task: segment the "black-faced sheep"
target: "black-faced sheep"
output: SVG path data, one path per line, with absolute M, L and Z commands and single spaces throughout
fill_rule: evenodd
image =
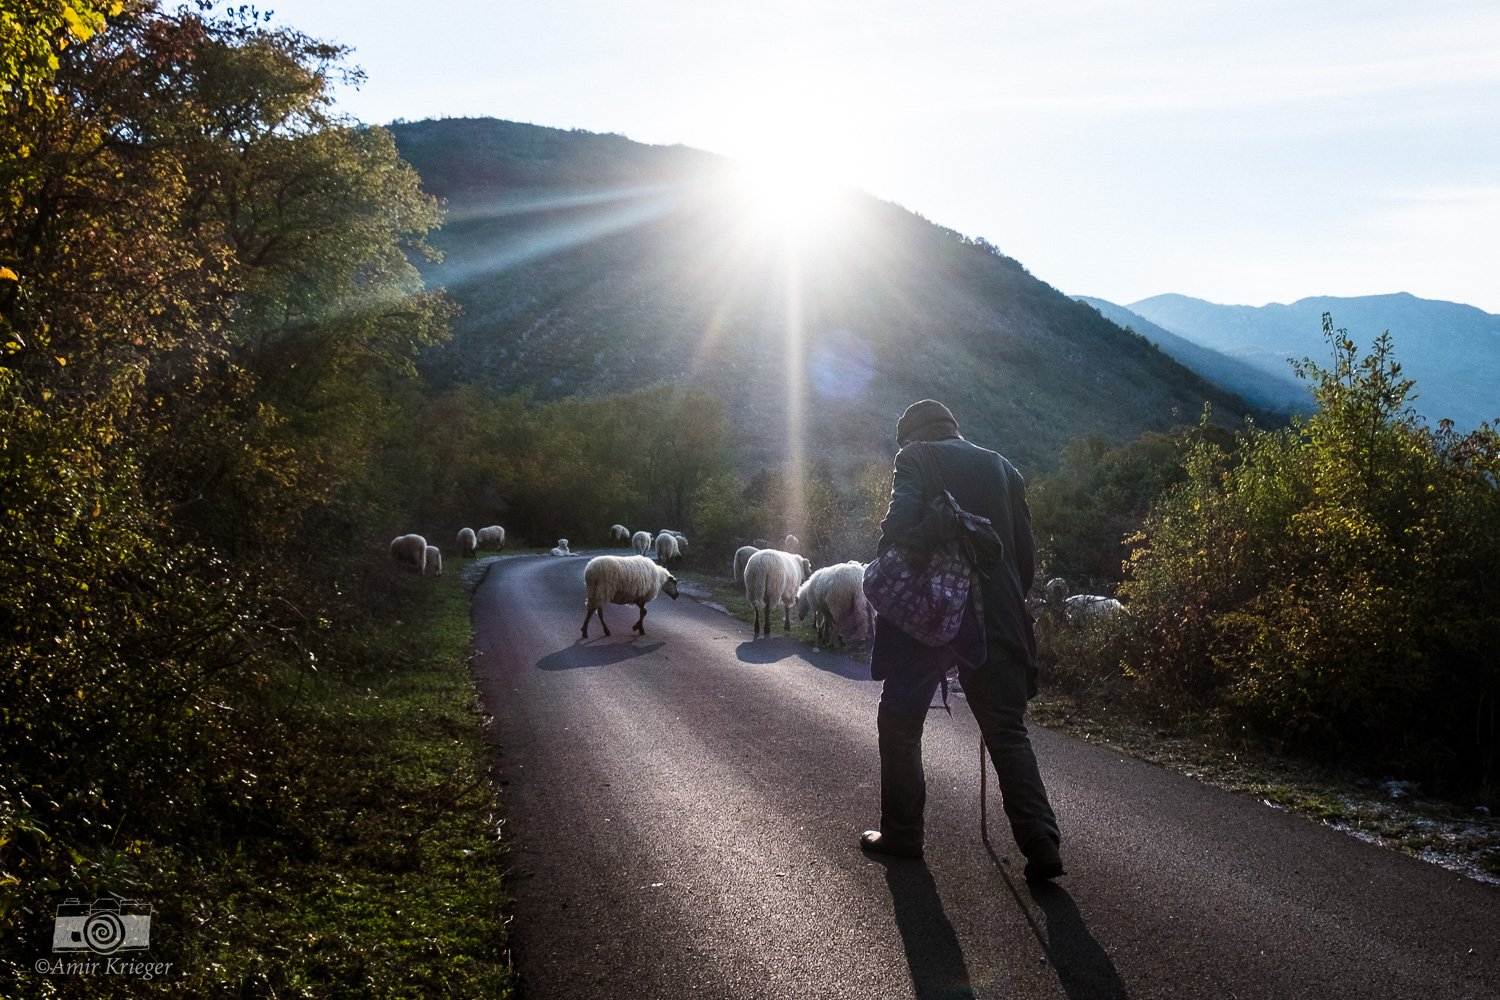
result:
M 680 549 L 676 536 L 669 532 L 663 531 L 656 536 L 655 547 L 657 561 L 663 565 L 669 565 L 680 559 Z
M 805 557 L 776 549 L 762 549 L 750 557 L 745 567 L 744 582 L 746 596 L 755 610 L 754 635 L 761 635 L 761 612 L 765 614 L 765 636 L 770 634 L 772 609 L 777 603 L 783 607 L 785 632 L 791 629 L 790 612 L 797 599 L 797 592 L 803 581 L 812 574 L 811 564 Z
M 821 646 L 832 646 L 835 641 L 856 641 L 872 637 L 873 611 L 863 592 L 864 564 L 856 560 L 817 569 L 799 588 L 796 599 L 796 617 L 799 622 L 812 614 Z
M 644 636 L 643 623 L 647 613 L 645 605 L 663 591 L 674 600 L 678 597 L 677 579 L 666 569 L 645 556 L 618 556 L 604 555 L 591 558 L 585 569 L 586 613 L 581 632 L 583 638 L 587 638 L 590 619 L 597 610 L 606 637 L 611 634 L 603 615 L 603 607 L 607 604 L 635 604 L 640 608 L 640 615 L 632 630 Z
M 493 525 L 478 530 L 476 534 L 476 548 L 489 549 L 487 548 L 504 549 L 506 535 L 504 527 Z
M 430 570 L 434 576 L 440 576 L 442 572 L 442 559 L 440 550 L 435 546 L 429 544 L 425 548 L 425 562 L 423 576 Z
M 405 534 L 394 539 L 390 544 L 390 554 L 396 561 L 410 564 L 419 575 L 423 573 L 425 568 L 427 544 L 425 538 L 418 534 Z
M 611 544 L 620 545 L 630 545 L 631 533 L 624 525 L 618 524 L 613 524 L 610 529 L 610 536 Z
M 651 533 L 644 531 L 637 531 L 632 535 L 631 540 L 632 548 L 636 555 L 643 556 L 652 549 L 652 543 L 653 539 Z
M 477 536 L 472 528 L 464 527 L 458 532 L 457 541 L 461 557 L 468 558 L 473 556 L 477 548 Z
M 743 587 L 745 566 L 751 556 L 760 550 L 759 546 L 747 545 L 739 548 L 734 556 L 732 576 L 734 584 L 739 587 Z

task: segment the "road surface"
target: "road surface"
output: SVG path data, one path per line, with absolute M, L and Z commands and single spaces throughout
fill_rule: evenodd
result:
M 581 640 L 584 558 L 523 557 L 496 561 L 472 600 L 473 673 L 487 713 L 508 846 L 512 949 L 524 1000 L 551 998 L 1202 998 L 1494 998 L 1500 995 L 1500 890 L 1090 744 L 1033 727 L 1033 739 L 1062 829 L 1068 875 L 1052 886 L 1028 887 L 990 780 L 990 839 L 980 837 L 978 730 L 962 699 L 932 711 L 924 745 L 929 787 L 927 852 L 923 861 L 879 860 L 858 850 L 858 834 L 879 822 L 875 719 L 879 690 L 865 665 L 779 637 L 752 639 L 749 626 L 687 597 L 650 603 L 645 636 L 633 635 L 634 606 L 606 609 L 613 636 Z

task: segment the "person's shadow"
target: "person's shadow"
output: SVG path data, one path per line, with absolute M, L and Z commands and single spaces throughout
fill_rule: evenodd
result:
M 871 857 L 886 868 L 885 876 L 893 902 L 894 914 L 902 941 L 913 987 L 913 995 L 920 1000 L 955 1000 L 974 996 L 965 959 L 956 934 L 946 915 L 930 871 L 925 863 Z
M 986 846 L 1002 877 L 1039 941 L 1067 996 L 1073 1000 L 1128 1000 L 1129 995 L 1124 983 L 1108 954 L 1092 934 L 1071 896 L 1056 882 L 1026 883 L 1028 893 L 1044 917 L 1045 929 L 1037 923 L 991 845 L 986 840 Z

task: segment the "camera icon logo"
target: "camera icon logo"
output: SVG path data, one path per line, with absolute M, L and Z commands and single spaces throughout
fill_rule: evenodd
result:
M 69 952 L 86 951 L 108 955 L 119 951 L 144 950 L 149 947 L 150 925 L 153 909 L 151 904 L 142 901 L 100 897 L 87 906 L 77 898 L 70 898 L 58 906 L 54 925 L 53 952 Z

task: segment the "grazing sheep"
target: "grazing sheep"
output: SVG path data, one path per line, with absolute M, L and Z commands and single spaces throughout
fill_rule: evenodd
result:
M 801 544 L 799 539 L 794 534 L 788 533 L 782 541 L 781 546 L 781 550 L 795 554 L 799 554 L 801 550 Z
M 674 563 L 680 559 L 680 551 L 677 538 L 669 532 L 663 531 L 656 536 L 655 547 L 657 561 L 663 565 Z
M 732 575 L 734 584 L 742 587 L 744 580 L 744 568 L 750 557 L 760 550 L 758 546 L 747 545 L 739 548 L 736 552 L 734 558 Z
M 610 529 L 610 534 L 611 544 L 626 545 L 630 544 L 631 532 L 624 525 L 618 524 L 613 524 Z
M 652 549 L 652 545 L 653 539 L 651 533 L 644 531 L 636 531 L 631 538 L 631 544 L 635 554 L 643 556 Z
M 765 636 L 770 634 L 772 608 L 779 603 L 784 609 L 784 631 L 791 631 L 790 612 L 797 599 L 797 593 L 804 579 L 812 575 L 811 565 L 806 558 L 796 554 L 774 549 L 762 549 L 750 557 L 745 566 L 744 575 L 745 594 L 755 610 L 754 635 L 761 635 L 761 611 L 765 613 Z
M 440 550 L 436 546 L 428 545 L 425 548 L 425 563 L 423 575 L 430 569 L 435 576 L 440 576 L 442 572 L 442 559 Z
M 504 549 L 506 534 L 504 527 L 493 525 L 478 530 L 476 534 L 476 548 L 487 548 Z
M 679 531 L 672 531 L 671 533 L 677 541 L 678 550 L 680 555 L 685 556 L 688 550 L 688 540 L 686 535 Z
M 556 546 L 550 550 L 550 555 L 555 556 L 570 556 L 574 554 L 569 548 L 569 540 L 566 538 L 560 538 Z
M 424 573 L 428 546 L 424 537 L 418 534 L 405 534 L 394 539 L 390 545 L 390 553 L 397 561 L 411 564 L 419 575 Z
M 473 556 L 477 548 L 477 538 L 473 529 L 464 526 L 458 533 L 457 539 L 461 557 L 468 558 Z
M 1121 602 L 1112 597 L 1090 594 L 1068 595 L 1068 584 L 1061 577 L 1049 580 L 1045 585 L 1044 609 L 1067 624 L 1078 625 L 1088 622 L 1110 621 L 1124 614 L 1124 608 Z
M 668 570 L 645 556 L 618 556 L 604 555 L 591 558 L 585 569 L 586 613 L 581 632 L 583 638 L 587 638 L 590 619 L 597 610 L 606 637 L 611 634 L 603 615 L 603 607 L 607 604 L 635 604 L 640 608 L 640 615 L 632 630 L 644 636 L 643 623 L 647 613 L 645 605 L 663 591 L 674 600 L 678 597 L 678 583 Z
M 864 564 L 856 560 L 817 569 L 799 588 L 796 598 L 796 615 L 799 622 L 812 614 L 821 646 L 832 646 L 836 641 L 867 639 L 872 635 L 873 611 L 863 592 Z

